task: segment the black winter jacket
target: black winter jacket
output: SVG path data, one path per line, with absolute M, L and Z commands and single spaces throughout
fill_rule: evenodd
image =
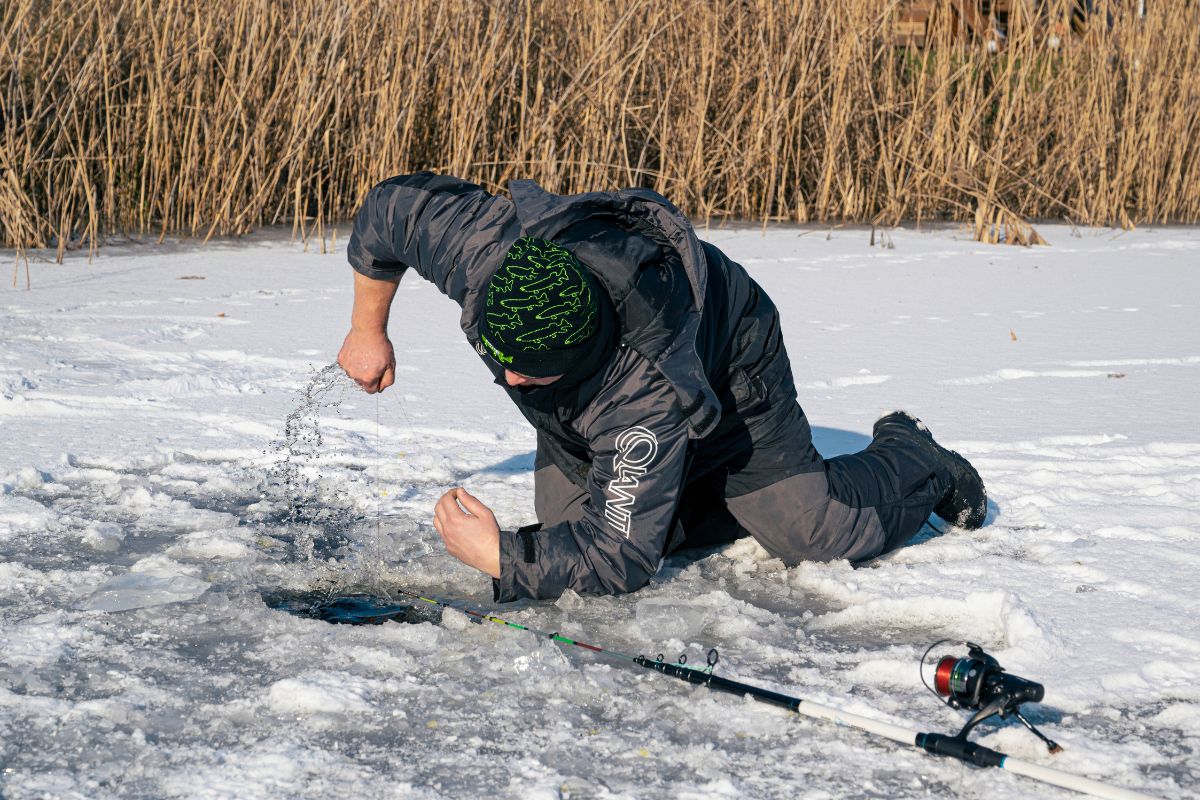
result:
M 478 335 L 487 284 L 513 242 L 524 235 L 550 239 L 571 250 L 607 290 L 615 314 L 619 344 L 595 373 L 532 391 L 504 387 L 550 447 L 550 454 L 591 495 L 582 519 L 529 532 L 501 531 L 499 580 L 495 582 L 496 600 L 558 596 L 566 587 L 582 593 L 607 594 L 630 592 L 648 583 L 671 545 L 676 506 L 686 485 L 711 471 L 746 461 L 745 453 L 771 432 L 772 409 L 796 402 L 775 308 L 744 270 L 711 245 L 699 241 L 685 217 L 661 195 L 640 189 L 561 196 L 548 193 L 529 180 L 509 183 L 510 200 L 457 178 L 421 173 L 388 179 L 371 190 L 356 218 L 347 254 L 353 269 L 372 279 L 396 280 L 411 267 L 460 305 L 462 331 L 482 355 Z M 784 475 L 747 478 L 764 485 Z M 482 356 L 500 383 L 501 368 Z

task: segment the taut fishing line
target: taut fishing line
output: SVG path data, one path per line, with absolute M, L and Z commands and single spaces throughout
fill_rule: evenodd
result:
M 374 434 L 375 457 L 371 459 L 374 463 L 374 479 L 371 483 L 371 490 L 374 496 L 375 515 L 375 537 L 377 542 L 381 540 L 382 506 L 382 466 L 383 454 L 381 446 L 380 398 L 377 393 L 374 398 L 375 423 Z

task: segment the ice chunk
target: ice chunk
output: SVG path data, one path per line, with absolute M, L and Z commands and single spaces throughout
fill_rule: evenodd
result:
M 642 630 L 658 637 L 674 637 L 685 640 L 699 635 L 703 628 L 716 618 L 715 610 L 708 606 L 692 603 L 682 599 L 648 598 L 638 602 L 636 609 L 636 619 Z
M 0 662 L 7 665 L 43 669 L 58 662 L 84 635 L 80 628 L 62 624 L 62 612 L 55 612 L 28 622 L 14 624 L 0 629 Z
M 13 473 L 6 474 L 0 480 L 0 493 L 9 493 L 15 490 L 34 490 L 53 479 L 50 475 L 27 465 Z
M 372 710 L 371 704 L 364 697 L 367 682 L 344 673 L 312 672 L 295 679 L 283 679 L 273 684 L 269 690 L 268 699 L 270 708 L 277 713 L 298 715 L 363 713 Z
M 200 567 L 196 565 L 189 565 L 178 562 L 163 553 L 156 553 L 140 559 L 130 567 L 130 572 L 167 578 L 179 575 L 196 576 L 200 571 Z
M 83 543 L 100 552 L 114 552 L 119 549 L 121 543 L 125 537 L 125 533 L 119 524 L 108 522 L 93 522 L 81 533 L 81 539 Z
M 89 597 L 80 603 L 83 609 L 112 612 L 130 610 L 192 600 L 203 594 L 211 584 L 195 578 L 183 575 L 161 576 L 131 572 L 111 579 L 103 584 Z
M 247 538 L 236 531 L 217 531 L 207 530 L 190 533 L 183 536 L 166 551 L 171 556 L 188 559 L 205 560 L 236 560 L 252 556 L 255 552 L 240 539 Z

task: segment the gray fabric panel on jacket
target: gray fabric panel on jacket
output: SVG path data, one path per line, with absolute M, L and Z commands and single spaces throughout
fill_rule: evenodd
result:
M 827 561 L 842 558 L 861 560 L 875 556 L 883 550 L 887 537 L 875 508 L 854 508 L 829 496 L 828 480 L 824 471 L 792 476 L 762 489 L 737 497 L 727 498 L 727 504 L 734 516 L 768 552 L 790 566 L 806 561 Z
M 555 525 L 564 522 L 576 522 L 582 518 L 584 505 L 589 498 L 588 492 L 571 481 L 556 465 L 551 464 L 536 470 L 534 475 L 535 493 L 535 512 L 538 520 L 543 527 Z
M 574 452 L 568 450 L 569 445 L 565 444 L 560 437 L 565 437 L 569 430 L 556 415 L 544 414 L 529 421 L 537 428 L 535 462 L 535 471 L 550 465 L 556 466 L 568 480 L 581 489 L 585 489 L 591 468 L 591 461 L 585 450 L 571 448 Z M 518 407 L 524 412 L 530 410 L 528 404 L 518 403 Z M 579 447 L 586 448 L 587 442 L 580 437 Z

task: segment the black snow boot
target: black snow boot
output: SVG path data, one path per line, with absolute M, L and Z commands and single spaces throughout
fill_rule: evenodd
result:
M 924 424 L 920 420 L 904 411 L 896 411 L 880 418 L 875 424 L 873 430 L 874 437 L 893 436 L 913 443 L 930 456 L 933 461 L 942 465 L 951 478 L 951 485 L 934 509 L 934 513 L 942 519 L 961 528 L 972 530 L 982 527 L 986 516 L 987 508 L 985 487 L 980 476 L 973 466 L 961 455 L 938 444 Z

